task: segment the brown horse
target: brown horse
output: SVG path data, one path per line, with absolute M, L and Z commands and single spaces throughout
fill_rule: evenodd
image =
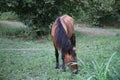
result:
M 58 51 L 62 52 L 61 53 L 62 63 L 62 68 L 65 73 L 66 70 L 65 65 L 66 65 L 71 69 L 74 74 L 76 74 L 78 72 L 78 68 L 76 54 L 75 49 L 76 43 L 74 31 L 74 19 L 71 17 L 67 15 L 63 15 L 63 16 L 57 18 L 53 24 L 52 26 L 51 33 L 54 46 L 55 50 L 56 62 L 56 69 L 60 68 L 59 67 L 59 55 Z

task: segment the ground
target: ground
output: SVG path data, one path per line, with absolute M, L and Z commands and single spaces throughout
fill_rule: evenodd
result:
M 82 27 L 76 27 L 76 29 L 75 27 L 76 31 L 81 33 L 93 36 L 96 35 L 107 35 L 105 36 L 110 35 L 117 35 L 117 33 L 112 31 L 109 29 L 96 28 Z
M 57 70 L 55 68 L 55 59 L 54 48 L 51 40 L 51 36 L 49 35 L 40 40 L 26 40 L 19 38 L 12 38 L 0 37 L 0 80 L 120 80 L 120 54 L 120 30 L 118 29 L 104 29 L 92 28 L 76 27 L 76 40 L 77 56 L 79 69 L 79 73 L 76 75 L 71 74 L 71 72 L 67 67 L 67 72 L 62 72 L 61 68 Z M 61 61 L 61 58 L 58 59 Z

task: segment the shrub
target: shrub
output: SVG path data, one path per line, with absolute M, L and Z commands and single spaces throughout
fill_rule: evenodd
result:
M 29 26 L 31 31 L 29 32 L 33 32 L 37 33 L 37 35 L 45 34 L 49 32 L 50 30 L 48 26 L 59 16 L 65 14 L 67 14 L 75 18 L 75 19 L 79 19 L 79 21 L 83 22 L 88 22 L 93 25 L 102 26 L 103 26 L 104 21 L 109 17 L 106 16 L 119 16 L 120 19 L 120 10 L 119 8 L 120 4 L 120 0 L 63 0 L 65 1 L 59 0 L 11 0 L 13 1 L 5 0 L 6 1 L 1 0 L 0 3 L 1 7 L 2 5 L 1 12 L 7 12 L 12 11 L 14 12 L 20 17 L 21 21 L 25 23 Z M 119 18 L 118 21 L 120 21 Z
M 15 12 L 9 11 L 11 12 L 4 12 L 0 14 L 0 20 L 18 20 L 18 16 Z

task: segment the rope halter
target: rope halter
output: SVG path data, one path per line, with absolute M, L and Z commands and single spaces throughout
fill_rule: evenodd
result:
M 69 65 L 72 66 L 77 65 L 77 61 L 73 61 L 68 63 L 67 64 L 68 67 Z

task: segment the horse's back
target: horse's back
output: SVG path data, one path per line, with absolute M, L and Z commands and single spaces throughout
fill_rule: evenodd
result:
M 61 22 L 66 33 L 66 34 L 68 37 L 69 39 L 74 33 L 74 19 L 71 17 L 67 15 L 64 15 L 60 17 Z M 55 35 L 55 31 L 57 26 L 57 19 L 56 19 L 52 26 L 52 28 L 51 35 L 54 36 Z
M 74 19 L 71 17 L 67 15 L 65 15 L 61 17 L 61 21 L 66 33 L 69 39 L 74 33 Z

